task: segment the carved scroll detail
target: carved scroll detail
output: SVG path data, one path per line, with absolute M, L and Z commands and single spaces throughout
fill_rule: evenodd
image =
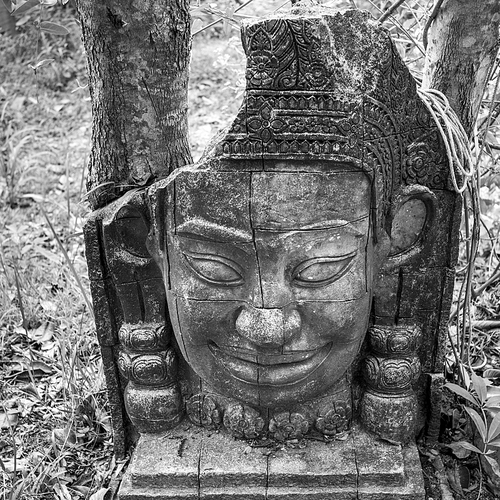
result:
M 139 432 L 158 432 L 166 430 L 180 422 L 182 402 L 176 378 L 177 366 L 177 359 L 174 351 L 168 344 L 164 325 L 140 323 L 138 324 L 125 324 L 120 328 L 119 337 L 121 344 L 118 360 L 118 364 L 121 375 L 129 381 L 125 391 L 125 403 L 129 417 Z
M 365 428 L 386 439 L 403 442 L 407 442 L 414 438 L 415 431 L 417 400 L 413 387 L 420 375 L 421 371 L 420 361 L 416 354 L 421 341 L 421 333 L 420 328 L 413 326 L 388 326 L 386 327 L 372 327 L 368 333 L 368 341 L 373 353 L 365 358 L 363 366 L 364 379 L 368 387 L 361 401 L 361 420 Z

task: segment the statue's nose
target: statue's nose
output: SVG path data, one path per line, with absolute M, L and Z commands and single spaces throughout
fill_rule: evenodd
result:
M 301 321 L 298 311 L 294 309 L 287 310 L 279 309 L 257 308 L 247 304 L 241 311 L 236 321 L 236 328 L 239 334 L 257 345 L 265 347 L 281 347 L 297 333 L 300 331 Z

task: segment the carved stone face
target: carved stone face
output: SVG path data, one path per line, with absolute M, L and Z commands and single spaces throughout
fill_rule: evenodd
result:
M 254 405 L 269 407 L 311 399 L 324 393 L 338 381 L 354 361 L 368 326 L 376 261 L 371 225 L 371 185 L 367 175 L 346 165 L 341 169 L 328 172 L 263 172 L 213 171 L 183 172 L 168 188 L 170 201 L 165 200 L 168 224 L 172 230 L 167 231 L 167 295 L 170 314 L 178 344 L 186 360 L 203 381 L 220 393 Z

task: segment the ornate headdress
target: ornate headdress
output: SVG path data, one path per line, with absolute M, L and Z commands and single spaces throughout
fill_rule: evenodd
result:
M 401 185 L 419 184 L 436 189 L 447 189 L 448 164 L 435 123 L 417 93 L 415 81 L 402 61 L 386 31 L 369 18 L 369 14 L 358 11 L 334 12 L 325 9 L 308 11 L 299 8 L 290 13 L 248 23 L 242 28 L 242 38 L 247 58 L 246 91 L 243 103 L 236 118 L 228 129 L 216 138 L 209 147 L 203 161 L 217 168 L 228 168 L 225 160 L 262 160 L 265 171 L 267 160 L 314 160 L 353 164 L 370 176 L 374 183 L 379 221 L 384 220 L 394 191 Z

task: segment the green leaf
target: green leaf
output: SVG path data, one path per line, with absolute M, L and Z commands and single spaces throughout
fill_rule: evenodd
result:
M 16 5 L 16 7 L 12 12 L 13 15 L 18 15 L 22 14 L 35 7 L 39 4 L 39 0 L 28 0 L 22 4 Z
M 482 406 L 486 400 L 487 396 L 487 388 L 484 378 L 480 377 L 473 371 L 471 373 L 472 386 L 476 393 Z
M 499 464 L 495 458 L 489 456 L 485 456 L 485 460 L 486 459 L 493 470 L 494 473 L 498 476 L 500 476 L 500 468 Z
M 483 376 L 485 378 L 496 378 L 500 377 L 500 369 L 488 369 L 484 371 Z
M 495 440 L 488 443 L 488 446 L 499 447 L 500 447 L 500 439 L 496 440 Z
M 463 447 L 465 449 L 470 450 L 474 452 L 479 454 L 483 454 L 483 452 L 473 445 L 465 441 L 462 441 L 455 443 L 455 445 Z
M 456 384 L 452 383 L 446 383 L 445 386 L 447 388 L 451 391 L 457 394 L 470 402 L 476 406 L 480 406 L 477 400 L 466 390 L 460 386 Z
M 464 408 L 469 415 L 473 421 L 480 435 L 484 442 L 486 442 L 487 438 L 486 426 L 484 421 L 477 411 L 469 407 L 464 407 Z
M 48 21 L 44 21 L 40 23 L 40 27 L 43 31 L 56 35 L 65 35 L 69 34 L 69 30 L 65 28 L 65 27 L 55 23 Z
M 489 425 L 487 437 L 487 441 L 488 443 L 493 440 L 498 436 L 500 435 L 500 413 L 497 413 Z
M 500 406 L 500 396 L 494 396 L 489 398 L 488 398 L 485 404 L 486 409 L 487 408 L 491 408 L 498 407 Z

